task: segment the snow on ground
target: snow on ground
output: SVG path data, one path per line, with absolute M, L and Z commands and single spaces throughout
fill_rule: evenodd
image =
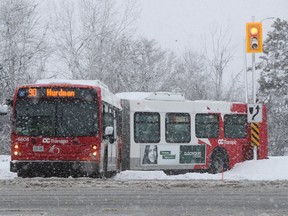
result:
M 207 180 L 234 180 L 239 181 L 243 180 L 262 181 L 288 180 L 288 156 L 276 157 L 270 155 L 269 159 L 263 160 L 252 160 L 237 164 L 234 168 L 224 173 L 215 174 L 201 173 L 190 173 L 179 175 L 168 175 L 168 176 L 161 171 L 124 171 L 116 175 L 115 179 L 120 181 L 131 180 L 186 180 L 193 179 L 200 180 L 198 179 Z M 0 179 L 12 179 L 18 176 L 14 173 L 11 173 L 9 169 L 10 156 L 6 155 L 0 155 Z
M 288 180 L 288 155 L 283 157 L 269 157 L 269 159 L 263 160 L 252 160 L 237 164 L 234 168 L 226 172 L 217 174 L 199 173 L 189 173 L 181 175 L 168 176 L 162 172 L 158 171 L 126 171 L 122 172 L 116 176 L 116 180 L 124 180 L 128 179 L 133 180 L 150 179 L 148 180 L 154 179 L 165 180 L 163 179 L 172 180 L 172 179 L 179 180 L 195 179 L 210 180 L 249 180 L 262 181 Z

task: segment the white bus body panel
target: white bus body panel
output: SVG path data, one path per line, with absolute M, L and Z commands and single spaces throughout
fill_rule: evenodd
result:
M 153 170 L 169 168 L 170 169 L 194 169 L 194 164 L 179 164 L 179 149 L 188 146 L 187 148 L 198 148 L 206 145 L 199 145 L 199 140 L 193 132 L 191 135 L 191 141 L 188 143 L 167 143 L 165 139 L 165 117 L 166 113 L 189 113 L 191 118 L 191 131 L 195 131 L 195 117 L 196 113 L 221 113 L 222 115 L 231 113 L 231 107 L 232 103 L 215 101 L 192 101 L 180 99 L 170 100 L 165 99 L 161 100 L 155 99 L 156 100 L 146 99 L 152 95 L 140 93 L 142 94 L 131 93 L 130 98 L 128 94 L 116 94 L 116 96 L 124 98 L 123 102 L 129 103 L 129 109 L 130 127 L 129 136 L 130 147 L 129 151 L 130 163 L 130 169 L 139 170 Z M 156 112 L 160 114 L 160 143 L 135 143 L 134 138 L 134 114 L 137 112 Z M 158 151 L 158 162 L 157 164 L 149 165 L 142 164 L 142 156 L 146 145 L 157 145 Z M 162 152 L 169 153 L 165 156 L 172 158 L 169 160 L 163 160 L 164 155 L 159 155 Z M 208 145 L 209 145 L 209 139 L 200 139 Z M 204 160 L 196 165 L 206 164 L 206 156 Z M 206 149 L 204 150 L 206 155 Z

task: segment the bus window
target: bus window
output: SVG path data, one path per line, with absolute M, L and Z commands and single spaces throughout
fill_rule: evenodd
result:
M 141 112 L 136 112 L 134 115 L 134 139 L 136 143 L 156 143 L 160 142 L 160 115 L 159 113 Z
M 167 113 L 165 118 L 166 140 L 167 143 L 189 143 L 191 139 L 191 136 L 190 115 L 186 113 Z
M 239 115 L 225 115 L 224 118 L 224 136 L 227 138 L 243 138 L 247 137 L 247 116 L 238 114 Z
M 62 101 L 62 102 L 57 104 L 57 120 L 58 124 L 57 136 L 92 136 L 98 134 L 98 116 L 97 103 L 93 102 L 73 100 Z M 85 112 L 82 111 L 85 110 Z
M 63 100 L 59 99 L 55 100 L 38 100 L 36 104 L 31 100 L 22 99 L 17 101 L 15 112 L 14 132 L 19 135 L 42 136 L 54 136 L 58 137 L 71 136 L 87 136 L 96 135 L 98 131 L 98 119 L 97 114 L 98 114 L 96 102 L 89 102 L 71 99 L 72 100 Z
M 114 135 L 114 130 L 115 132 L 114 123 L 114 112 L 112 107 L 111 109 L 111 107 L 107 105 L 103 105 L 103 133 L 105 132 L 105 128 L 109 126 L 114 128 L 113 133 L 113 137 Z
M 103 118 L 104 122 L 103 120 L 103 127 L 106 128 L 108 126 L 114 127 L 114 118 L 112 113 L 104 113 Z
M 218 138 L 219 136 L 219 115 L 217 114 L 196 114 L 195 121 L 196 138 Z
M 54 135 L 55 127 L 54 129 L 55 121 L 55 111 L 56 111 L 54 102 L 50 104 L 46 101 L 39 101 L 35 102 L 30 100 L 18 100 L 16 104 L 15 115 L 14 130 L 17 135 L 43 136 L 50 136 Z
M 54 132 L 53 127 L 53 122 L 51 116 L 32 116 L 31 119 L 31 136 L 39 136 L 39 134 L 42 134 L 46 136 L 52 136 Z

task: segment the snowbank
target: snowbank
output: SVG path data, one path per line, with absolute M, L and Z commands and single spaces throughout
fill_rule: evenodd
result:
M 201 180 L 234 180 L 239 181 L 243 180 L 262 181 L 267 181 L 288 180 L 288 156 L 281 157 L 269 157 L 269 159 L 263 160 L 254 160 L 248 161 L 238 164 L 232 169 L 224 173 L 217 174 L 199 173 L 190 173 L 179 175 L 167 175 L 160 171 L 124 171 L 116 175 L 115 180 L 125 181 L 126 180 L 187 180 L 192 179 Z M 0 179 L 12 179 L 18 176 L 14 173 L 11 173 L 9 166 L 10 160 L 10 156 L 4 155 L 0 155 Z

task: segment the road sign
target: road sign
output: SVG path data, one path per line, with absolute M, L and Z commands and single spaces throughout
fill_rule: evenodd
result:
M 255 123 L 262 122 L 262 104 L 248 104 L 247 107 L 247 121 L 250 123 Z
M 251 146 L 254 147 L 259 147 L 260 143 L 259 130 L 259 124 L 257 123 L 251 123 Z

